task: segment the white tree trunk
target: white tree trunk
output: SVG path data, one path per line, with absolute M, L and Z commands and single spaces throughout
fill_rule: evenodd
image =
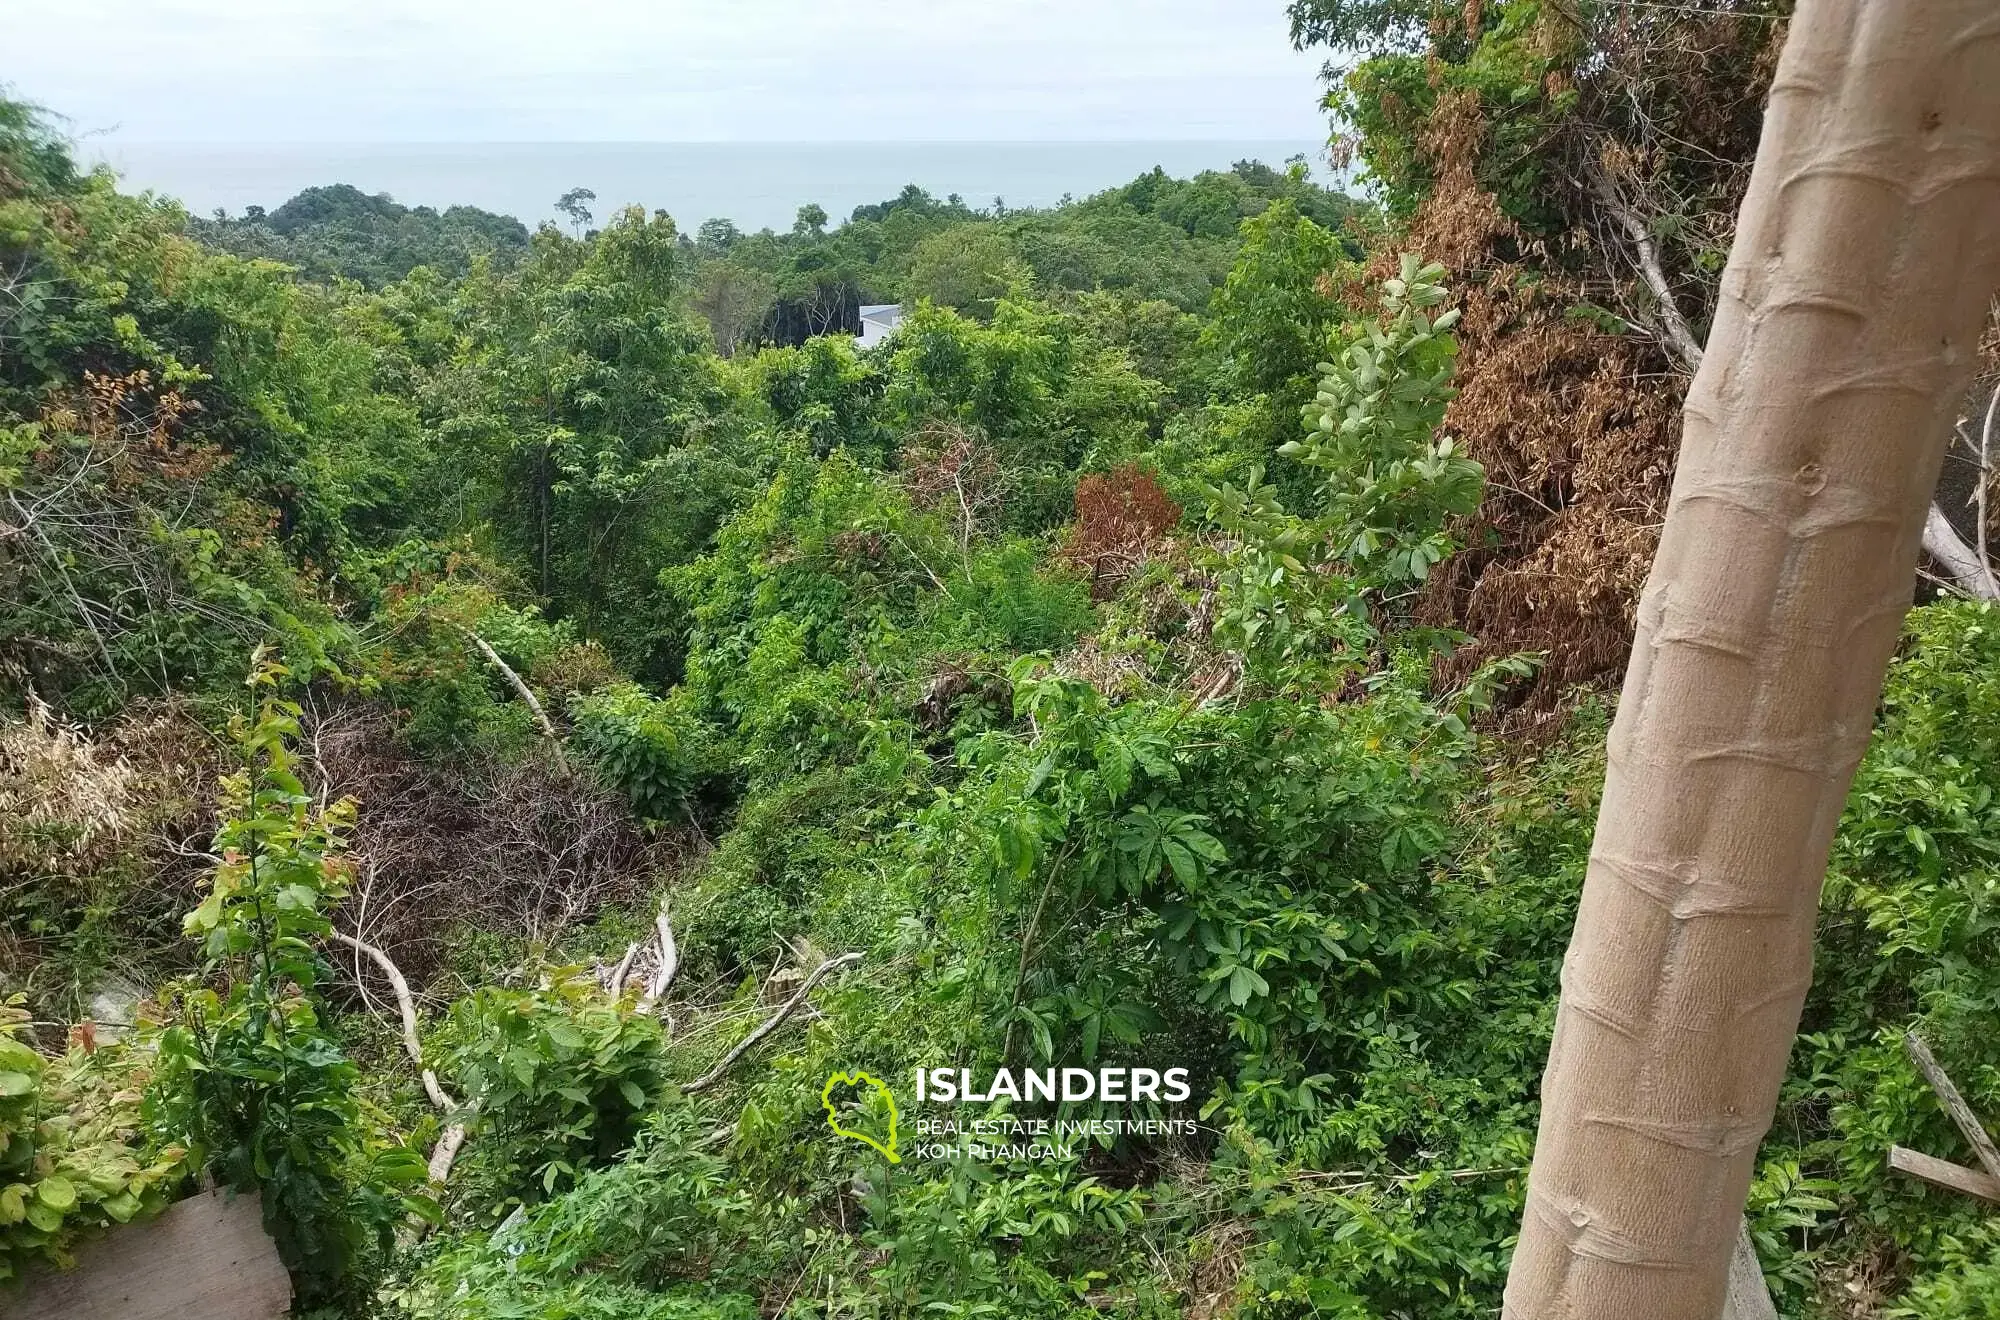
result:
M 2000 4 L 1985 0 L 1800 0 L 1780 66 L 1710 341 L 1687 402 L 1684 446 L 1611 743 L 1600 821 L 1565 973 L 1526 1213 L 1504 1305 L 1513 1320 L 1717 1320 L 1758 1144 L 1771 1120 L 1810 976 L 1816 902 L 1829 848 L 1901 625 L 1931 498 L 2000 268 Z

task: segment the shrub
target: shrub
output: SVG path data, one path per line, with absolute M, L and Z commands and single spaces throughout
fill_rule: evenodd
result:
M 666 700 L 656 699 L 635 684 L 617 683 L 574 697 L 569 707 L 573 723 L 571 746 L 594 768 L 609 786 L 625 794 L 639 817 L 655 825 L 688 819 L 694 798 L 727 767 L 718 748 L 720 735 L 688 710 L 688 702 L 678 694 Z
M 21 1038 L 28 1017 L 17 999 L 0 1005 L 0 1285 L 16 1277 L 31 1259 L 61 1263 L 80 1234 L 161 1211 L 185 1173 L 186 1150 L 174 1145 L 155 1147 L 146 1140 L 139 1096 L 146 1082 L 144 1051 L 123 1043 L 99 1044 L 90 1028 L 79 1029 L 65 1054 L 47 1060 Z
M 534 991 L 487 987 L 454 1006 L 446 1029 L 445 1070 L 466 1089 L 465 1101 L 475 1112 L 467 1168 L 498 1213 L 515 1204 L 530 1204 L 574 1185 L 583 1172 L 612 1162 L 631 1144 L 643 1116 L 667 1093 L 663 1036 L 658 1022 L 607 999 L 593 977 L 565 971 Z
M 322 967 L 314 944 L 331 933 L 326 908 L 345 888 L 346 868 L 339 854 L 352 803 L 319 808 L 294 773 L 287 741 L 297 735 L 299 708 L 271 694 L 285 671 L 260 659 L 251 681 L 265 692 L 254 718 L 238 720 L 236 732 L 245 767 L 223 783 L 224 819 L 211 848 L 220 858 L 204 900 L 186 919 L 187 931 L 200 940 L 210 973 L 227 975 L 226 990 L 184 983 L 167 996 L 171 1024 L 160 1038 L 160 1066 L 149 1098 L 156 1132 L 188 1146 L 194 1164 L 241 1191 L 260 1190 L 265 1220 L 307 1303 L 333 1299 L 362 1285 L 391 1245 L 396 1225 L 411 1213 L 436 1213 L 419 1191 L 428 1175 L 423 1155 L 384 1130 L 358 1093 L 359 1073 L 324 1022 L 315 992 Z

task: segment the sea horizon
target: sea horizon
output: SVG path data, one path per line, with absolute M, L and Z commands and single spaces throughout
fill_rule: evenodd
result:
M 84 159 L 114 168 L 127 188 L 176 198 L 194 214 L 241 213 L 250 205 L 272 210 L 305 188 L 344 183 L 413 206 L 471 205 L 533 223 L 556 218 L 555 199 L 575 186 L 596 192 L 593 210 L 600 221 L 625 204 L 665 210 L 686 230 L 712 218 L 727 218 L 744 230 L 789 229 L 800 206 L 820 204 L 837 224 L 859 206 L 888 200 L 912 183 L 941 198 L 956 194 L 971 206 L 1046 207 L 1128 182 L 1157 166 L 1178 177 L 1254 159 L 1275 167 L 1304 155 L 1323 182 L 1331 178 L 1323 142 L 1265 139 L 828 142 L 151 142 L 110 139 L 79 143 Z

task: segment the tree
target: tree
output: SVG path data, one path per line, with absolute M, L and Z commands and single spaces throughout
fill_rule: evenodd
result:
M 593 190 L 581 186 L 571 188 L 558 199 L 555 208 L 569 219 L 574 229 L 579 235 L 591 224 L 593 216 L 587 204 L 596 200 L 596 195 Z
M 1279 202 L 1243 227 L 1243 241 L 1232 270 L 1216 296 L 1208 338 L 1229 359 L 1236 386 L 1246 392 L 1284 394 L 1301 390 L 1327 352 L 1329 334 L 1345 313 L 1335 297 L 1348 255 L 1339 237 L 1305 217 L 1289 202 Z M 1287 408 L 1287 424 L 1296 409 Z
M 777 283 L 764 273 L 727 260 L 717 260 L 703 266 L 691 305 L 708 323 L 713 334 L 717 353 L 729 358 L 756 333 L 768 317 L 776 296 Z
M 743 237 L 742 232 L 734 222 L 726 218 L 712 218 L 703 222 L 696 231 L 696 246 L 705 254 L 726 255 Z
M 674 453 L 703 429 L 722 399 L 714 360 L 706 354 L 701 331 L 684 310 L 686 264 L 676 227 L 666 214 L 629 206 L 608 219 L 601 233 L 579 243 L 546 226 L 536 236 L 530 258 L 503 280 L 468 281 L 459 294 L 459 312 L 471 330 L 466 356 L 448 367 L 435 392 L 438 432 L 454 445 L 459 462 L 485 461 L 493 483 L 485 513 L 500 541 L 533 565 L 533 582 L 554 612 L 583 621 L 638 617 L 626 592 L 645 595 L 657 570 L 654 539 L 690 502 L 662 497 L 673 480 Z
M 1805 0 L 1791 25 L 1705 359 L 1688 399 L 1681 460 L 1615 726 L 1598 830 L 1568 958 L 1523 1229 L 1508 1285 L 1506 1315 L 1526 1320 L 1643 1315 L 1661 1320 L 1713 1320 L 1722 1307 L 1726 1270 L 1759 1141 L 1770 1123 L 1810 977 L 1814 917 L 1829 848 L 1906 608 L 1924 518 L 2000 269 L 1995 166 L 2000 160 L 2000 51 L 1991 43 L 1992 8 L 1979 0 L 1914 0 L 1889 11 L 1861 0 Z
M 920 243 L 913 254 L 905 289 L 912 299 L 928 297 L 936 303 L 989 320 L 999 300 L 1024 281 L 1028 273 L 1004 234 L 991 225 L 959 225 L 934 235 Z
M 807 204 L 798 210 L 793 233 L 803 236 L 807 235 L 816 236 L 822 235 L 829 220 L 828 213 L 819 204 Z
M 1325 46 L 1344 51 L 1376 45 L 1414 46 L 1437 20 L 1443 7 L 1435 0 L 1294 0 L 1289 8 L 1294 43 L 1302 50 L 1312 46 Z

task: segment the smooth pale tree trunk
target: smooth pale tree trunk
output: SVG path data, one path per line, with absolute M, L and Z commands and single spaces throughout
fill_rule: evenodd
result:
M 1928 506 L 2000 267 L 2000 4 L 1992 0 L 1801 0 L 1791 24 L 1707 351 L 1689 396 L 1677 477 L 1615 725 L 1598 830 L 1568 957 L 1523 1228 L 1505 1298 L 1510 1320 L 1717 1320 L 1758 1143 L 1769 1125 L 1810 977 L 1815 910 L 1829 847 L 1907 607 Z

